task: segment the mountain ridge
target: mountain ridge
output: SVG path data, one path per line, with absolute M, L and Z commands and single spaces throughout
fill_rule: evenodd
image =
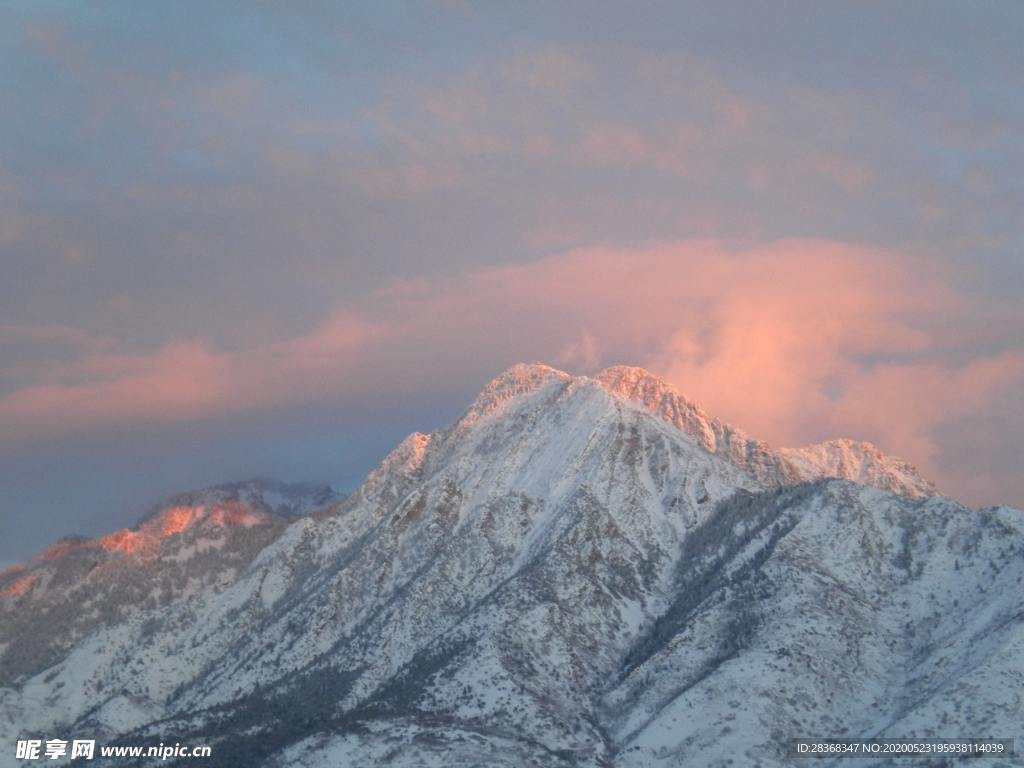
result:
M 927 496 L 939 493 L 931 482 L 921 477 L 911 464 L 886 454 L 873 443 L 841 437 L 798 448 L 774 448 L 711 416 L 673 386 L 641 366 L 614 365 L 589 376 L 574 376 L 541 362 L 515 364 L 491 380 L 451 429 L 464 429 L 500 407 L 504 401 L 529 393 L 547 382 L 595 381 L 607 390 L 643 407 L 697 440 L 705 450 L 721 455 L 761 479 L 780 484 L 802 482 L 827 477 L 846 479 L 913 496 Z M 285 518 L 313 512 L 341 499 L 341 495 L 325 483 L 285 483 L 273 479 L 257 477 L 175 494 L 151 509 L 131 527 L 114 531 L 95 539 L 74 534 L 66 535 L 44 549 L 36 557 L 64 552 L 69 545 L 98 546 L 116 549 L 131 547 L 140 529 L 153 526 L 153 518 L 173 513 L 173 508 L 223 507 L 226 502 L 240 502 L 256 514 L 263 512 Z M 392 462 L 410 462 L 410 468 L 420 462 L 433 437 L 414 431 L 389 453 L 371 475 Z M 222 513 L 216 524 L 244 524 L 248 518 L 240 512 L 234 517 Z M 265 503 L 264 494 L 291 497 L 291 502 Z M 165 522 L 167 534 L 186 521 L 180 519 Z M 23 570 L 28 561 L 7 567 L 1 574 Z M 206 516 L 193 514 L 190 522 L 197 522 Z
M 516 366 L 495 379 L 451 427 L 405 439 L 352 495 L 309 515 L 268 527 L 236 528 L 246 560 L 221 584 L 222 562 L 207 561 L 215 586 L 96 625 L 36 673 L 0 677 L 0 734 L 61 730 L 141 742 L 172 740 L 215 745 L 211 765 L 313 766 L 327 764 L 569 766 L 727 765 L 732 761 L 788 766 L 784 740 L 790 736 L 976 734 L 990 727 L 1018 734 L 1024 651 L 1024 513 L 1002 507 L 973 512 L 941 496 L 901 493 L 840 479 L 788 477 L 785 456 L 709 421 L 714 452 L 686 429 L 702 425 L 677 396 L 639 374 L 613 371 L 613 386 L 640 392 L 638 402 L 592 377 L 576 377 L 546 367 Z
M 474 417 L 500 406 L 504 399 L 529 391 L 544 381 L 555 380 L 567 384 L 574 381 L 589 379 L 597 382 L 610 392 L 642 406 L 692 437 L 708 452 L 720 455 L 761 479 L 779 485 L 830 477 L 849 480 L 912 496 L 929 496 L 939 494 L 934 485 L 920 475 L 914 467 L 902 459 L 888 455 L 871 442 L 836 437 L 820 443 L 794 448 L 775 448 L 714 417 L 663 379 L 641 367 L 621 365 L 608 367 L 590 376 L 574 376 L 540 362 L 516 364 L 491 381 L 468 412 Z

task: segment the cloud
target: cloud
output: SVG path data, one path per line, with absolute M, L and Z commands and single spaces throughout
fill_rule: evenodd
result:
M 654 138 L 643 135 L 639 130 L 611 125 L 599 125 L 586 128 L 581 141 L 571 151 L 581 164 L 599 167 L 614 167 L 625 168 L 641 166 L 648 166 L 662 172 L 683 176 L 687 175 L 689 168 L 688 161 L 692 146 L 695 142 L 694 131 L 679 123 L 670 130 Z
M 56 324 L 21 325 L 0 324 L 0 345 L 27 344 L 68 348 L 89 351 L 98 351 L 109 347 L 114 341 L 108 338 L 98 338 L 74 327 Z M 4 346 L 0 346 L 7 355 L 7 351 Z
M 515 54 L 504 66 L 504 73 L 509 80 L 526 86 L 531 89 L 562 94 L 567 88 L 586 80 L 592 74 L 591 69 L 585 61 L 568 51 L 559 49 L 548 49 Z
M 353 351 L 363 346 L 379 332 L 366 320 L 341 312 L 308 335 L 231 352 L 219 351 L 199 341 L 173 342 L 150 354 L 88 354 L 70 362 L 53 363 L 34 369 L 41 380 L 0 398 L 0 426 L 7 437 L 51 434 L 99 426 L 195 420 L 219 414 L 280 406 L 298 401 L 342 398 L 360 393 L 344 384 L 356 379 L 347 365 Z
M 959 420 L 982 417 L 992 399 L 1024 382 L 1024 349 L 970 351 L 984 347 L 969 329 L 986 310 L 950 288 L 947 279 L 904 253 L 822 241 L 784 241 L 762 247 L 744 247 L 711 240 L 670 243 L 644 249 L 585 248 L 525 264 L 477 270 L 453 276 L 399 282 L 343 307 L 309 333 L 223 352 L 197 341 L 172 343 L 148 355 L 115 355 L 85 347 L 75 362 L 45 369 L 40 380 L 0 399 L 0 432 L 25 435 L 140 421 L 170 421 L 312 401 L 356 402 L 369 397 L 399 398 L 414 390 L 443 394 L 478 383 L 516 360 L 544 359 L 584 372 L 615 363 L 641 364 L 665 376 L 711 412 L 772 443 L 794 445 L 840 435 L 868 439 L 938 475 L 958 437 L 952 426 Z M 986 496 L 976 482 L 969 490 L 974 499 Z M 1003 320 L 1013 309 L 993 308 Z
M 891 362 L 866 370 L 852 371 L 844 384 L 842 395 L 833 403 L 816 407 L 821 419 L 836 429 L 857 429 L 872 436 L 882 445 L 897 446 L 901 452 L 922 463 L 925 469 L 938 475 L 942 473 L 937 463 L 941 451 L 951 448 L 938 443 L 936 433 L 938 428 L 985 412 L 997 395 L 1024 383 L 1024 349 L 972 360 L 956 367 L 930 362 Z M 1018 433 L 1022 425 L 1019 421 L 1006 425 Z
M 0 423 L 8 436 L 69 431 L 92 426 L 130 423 L 134 421 L 166 421 L 196 418 L 208 414 L 229 400 L 235 391 L 227 359 L 193 343 L 174 343 L 150 355 L 96 355 L 50 370 L 45 381 L 26 387 L 0 398 Z

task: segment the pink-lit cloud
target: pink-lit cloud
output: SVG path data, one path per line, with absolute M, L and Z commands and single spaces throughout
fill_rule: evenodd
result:
M 52 363 L 35 367 L 39 381 L 0 398 L 0 428 L 9 435 L 29 436 L 99 426 L 198 419 L 221 413 L 272 407 L 304 400 L 351 396 L 360 393 L 344 386 L 354 378 L 348 365 L 354 353 L 383 331 L 360 317 L 340 311 L 308 335 L 231 352 L 219 351 L 199 341 L 173 342 L 150 354 L 88 354 L 70 362 Z
M 668 378 L 708 410 L 755 435 L 781 445 L 796 445 L 837 435 L 869 439 L 915 463 L 944 484 L 938 457 L 945 447 L 938 431 L 962 418 L 983 415 L 992 398 L 1024 382 L 1024 349 L 969 351 L 984 348 L 970 330 L 984 310 L 950 288 L 947 280 L 906 254 L 821 241 L 785 241 L 762 247 L 742 247 L 717 241 L 691 241 L 633 250 L 598 248 L 573 251 L 532 263 L 479 270 L 448 277 L 400 282 L 342 308 L 310 333 L 225 352 L 199 342 L 176 342 L 145 356 L 85 350 L 74 362 L 39 370 L 40 379 L 0 399 L 0 432 L 25 435 L 110 424 L 194 419 L 224 412 L 272 408 L 307 401 L 355 401 L 370 395 L 400 398 L 417 388 L 437 393 L 481 381 L 516 360 L 541 359 L 584 373 L 617 362 L 643 365 Z M 976 479 L 954 478 L 948 491 L 982 499 L 992 490 Z M 1018 321 L 1016 309 L 1003 307 L 994 310 Z
M 0 423 L 7 434 L 32 434 L 135 421 L 160 421 L 194 418 L 208 414 L 231 398 L 232 378 L 228 359 L 194 343 L 175 343 L 149 355 L 103 355 L 89 356 L 71 364 L 50 368 L 46 380 L 13 392 L 0 399 Z

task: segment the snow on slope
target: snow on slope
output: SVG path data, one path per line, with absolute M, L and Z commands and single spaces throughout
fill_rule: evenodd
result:
M 675 391 L 639 369 L 611 369 L 593 378 L 573 377 L 542 365 L 516 366 L 494 380 L 454 426 L 429 436 L 410 435 L 351 497 L 283 528 L 226 584 L 98 626 L 56 663 L 25 680 L 3 680 L 0 690 L 0 739 L 40 731 L 124 736 L 124 740 L 212 743 L 216 752 L 207 765 L 507 765 L 512 766 L 785 765 L 784 740 L 790 736 L 943 734 L 1021 736 L 1024 523 L 1020 512 L 1004 508 L 975 512 L 928 494 L 910 471 L 885 458 L 872 465 L 775 451 L 704 415 Z M 853 471 L 861 485 L 842 480 L 800 480 Z

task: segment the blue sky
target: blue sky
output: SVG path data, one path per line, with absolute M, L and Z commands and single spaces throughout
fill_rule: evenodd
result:
M 919 465 L 947 492 L 970 503 L 1024 503 L 1017 444 L 1024 419 L 1021 211 L 1024 200 L 1024 11 L 1018 2 L 538 3 L 432 3 L 0 3 L 0 266 L 0 521 L 5 529 L 0 561 L 21 560 L 58 535 L 122 526 L 167 492 L 259 474 L 353 484 L 406 432 L 436 428 L 456 416 L 487 380 L 518 359 L 541 359 L 581 373 L 619 362 L 649 366 L 726 420 L 780 445 L 844 435 L 869 439 Z

